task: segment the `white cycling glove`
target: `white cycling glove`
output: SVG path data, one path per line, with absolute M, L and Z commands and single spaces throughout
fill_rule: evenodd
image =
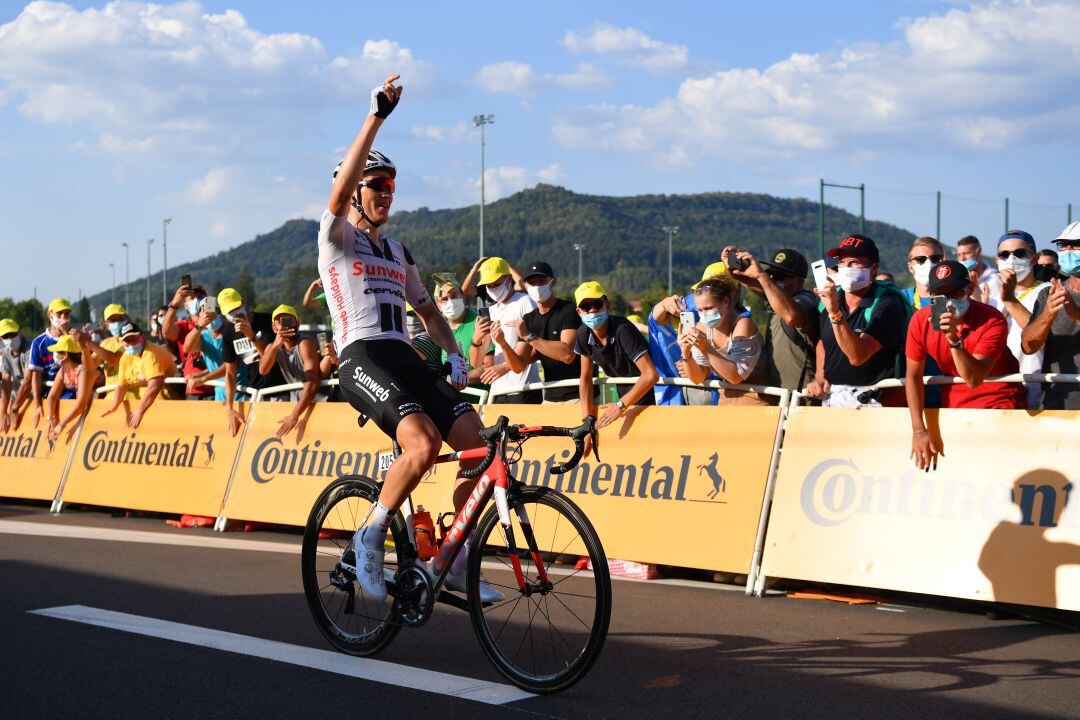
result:
M 450 366 L 450 383 L 457 389 L 465 388 L 468 384 L 468 373 L 465 359 L 460 353 L 452 353 L 447 355 L 447 362 Z
M 370 113 L 376 117 L 383 119 L 387 118 L 395 108 L 400 98 L 391 102 L 384 90 L 384 86 L 380 85 L 371 91 L 371 98 Z

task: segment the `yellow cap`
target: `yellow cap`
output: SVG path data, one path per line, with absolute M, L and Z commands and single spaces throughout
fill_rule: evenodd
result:
M 481 286 L 489 284 L 498 280 L 501 278 L 510 274 L 509 267 L 506 261 L 499 257 L 490 257 L 481 264 L 479 271 L 479 279 L 476 283 Z
M 47 349 L 51 352 L 81 353 L 81 349 L 71 336 L 66 334 L 58 338 L 57 342 L 51 345 L 49 345 Z
M 0 336 L 18 332 L 20 328 L 17 322 L 12 319 L 6 318 L 4 319 L 0 319 Z
M 291 315 L 298 320 L 299 320 L 298 314 L 295 308 L 286 304 L 281 304 L 273 310 L 272 318 L 275 319 L 279 316 L 284 314 Z
M 126 316 L 127 314 L 126 309 L 121 304 L 114 303 L 105 307 L 103 316 L 106 321 L 111 317 L 119 315 L 120 316 Z
M 239 292 L 233 288 L 225 288 L 218 293 L 217 299 L 220 311 L 224 314 L 230 314 L 234 310 L 243 305 L 243 299 Z
M 587 281 L 578 286 L 574 292 L 575 304 L 578 305 L 584 300 L 601 298 L 606 296 L 607 292 L 603 286 L 598 282 L 594 281 Z
M 729 284 L 734 284 L 735 282 L 731 275 L 728 274 L 727 268 L 725 263 L 721 261 L 717 261 L 707 266 L 702 276 L 701 281 L 691 286 L 691 289 L 696 289 L 703 282 L 711 278 L 718 278 Z
M 631 314 L 625 317 L 627 320 L 637 325 L 644 325 L 642 317 L 638 314 Z
M 57 312 L 65 310 L 71 311 L 72 307 L 68 300 L 61 298 L 55 298 L 48 304 L 48 311 L 53 312 Z

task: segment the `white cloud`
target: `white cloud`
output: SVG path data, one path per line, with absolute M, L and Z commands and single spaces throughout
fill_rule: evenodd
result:
M 487 168 L 484 175 L 485 181 L 485 198 L 489 202 L 506 197 L 526 188 L 532 187 L 541 182 L 546 183 L 556 183 L 564 177 L 564 171 L 558 163 L 554 163 L 537 171 L 531 171 L 525 168 L 512 166 L 502 166 Z M 471 181 L 475 190 L 479 192 L 480 184 L 479 178 Z
M 566 32 L 562 42 L 567 49 L 576 54 L 590 53 L 612 57 L 624 64 L 641 68 L 653 73 L 663 73 L 674 72 L 686 68 L 689 63 L 689 53 L 685 46 L 665 43 L 654 39 L 634 27 L 621 28 L 605 23 L 597 22 L 588 33 L 580 34 L 570 31 Z
M 734 158 L 789 157 L 793 154 L 842 149 L 858 158 L 860 151 L 898 146 L 923 148 L 926 152 L 954 148 L 988 151 L 1080 132 L 1080 99 L 1064 89 L 1080 84 L 1080 48 L 1075 39 L 1075 29 L 1080 26 L 1080 4 L 1061 2 L 1039 3 L 1020 0 L 980 3 L 900 23 L 903 39 L 890 43 L 864 43 L 833 52 L 793 55 L 766 68 L 734 68 L 683 80 L 675 95 L 650 106 L 604 104 L 560 112 L 552 128 L 557 141 L 572 148 L 648 152 L 663 156 L 679 146 L 695 147 L 695 157 L 722 155 Z M 586 47 L 576 35 L 568 47 Z
M 557 87 L 572 89 L 581 89 L 599 87 L 610 84 L 611 78 L 599 66 L 589 63 L 584 63 L 576 67 L 573 72 L 564 74 L 538 74 L 531 65 L 517 61 L 504 61 L 483 66 L 476 75 L 476 81 L 482 89 L 492 93 L 501 92 L 527 97 L 545 89 Z
M 411 133 L 415 139 L 427 142 L 444 143 L 460 143 L 468 137 L 470 127 L 464 122 L 460 122 L 455 125 L 448 127 L 434 125 L 416 126 L 412 128 Z
M 185 191 L 185 197 L 190 202 L 198 204 L 205 204 L 217 201 L 228 187 L 230 183 L 230 179 L 236 175 L 236 171 L 228 167 L 218 167 L 210 170 L 204 177 L 189 183 Z
M 493 202 L 540 183 L 558 184 L 564 180 L 565 172 L 558 162 L 536 170 L 515 166 L 499 166 L 485 168 L 485 202 Z M 437 207 L 458 207 L 480 203 L 480 179 L 473 173 L 464 172 L 450 176 L 429 175 L 421 178 L 426 189 L 422 194 L 426 199 L 422 204 L 403 197 L 401 207 L 410 209 L 421 204 Z

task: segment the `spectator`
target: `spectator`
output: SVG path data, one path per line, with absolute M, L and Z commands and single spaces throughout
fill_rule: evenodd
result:
M 944 246 L 935 238 L 927 236 L 916 238 L 909 250 L 907 267 L 915 282 L 914 286 L 901 291 L 908 303 L 916 311 L 930 304 L 930 294 L 928 288 L 931 270 L 933 266 L 944 261 L 946 256 Z
M 53 385 L 48 394 L 46 415 L 47 435 L 50 441 L 55 442 L 65 429 L 70 429 L 66 441 L 70 442 L 74 430 L 85 409 L 92 401 L 94 381 L 97 373 L 93 365 L 84 365 L 82 347 L 69 335 L 63 335 L 47 349 L 53 353 L 58 369 Z M 60 399 L 68 390 L 74 393 L 76 402 L 62 418 L 60 414 Z
M 539 381 L 536 366 L 520 361 L 529 346 L 519 339 L 518 327 L 525 314 L 536 308 L 536 303 L 528 294 L 516 290 L 519 277 L 502 258 L 492 257 L 480 264 L 477 285 L 484 290 L 493 303 L 489 308 L 490 318 L 479 318 L 475 328 L 481 347 L 492 341 L 496 346 L 492 366 L 482 372 L 481 381 L 491 386 L 491 392 L 498 393 L 492 402 L 538 404 L 542 402 L 542 394 L 539 390 L 521 391 L 522 386 Z M 513 365 L 507 356 L 513 355 Z
M 117 410 L 129 394 L 141 401 L 128 418 L 127 425 L 133 429 L 138 428 L 144 416 L 164 387 L 166 378 L 174 376 L 177 370 L 171 354 L 162 346 L 148 342 L 146 336 L 137 325 L 129 321 L 121 327 L 120 337 L 124 344 L 124 354 L 120 361 L 118 372 L 118 385 L 114 393 L 114 405 L 103 413 L 103 417 Z
M 25 402 L 29 397 L 34 408 L 34 417 L 33 426 L 37 427 L 44 412 L 43 402 L 47 394 L 46 383 L 54 380 L 59 367 L 48 347 L 54 344 L 63 335 L 67 333 L 71 320 L 71 305 L 65 298 L 54 298 L 48 305 L 47 312 L 49 327 L 31 342 L 26 376 L 18 391 L 14 405 L 21 409 L 11 429 L 17 428 L 20 423 Z M 75 399 L 75 388 L 66 388 L 61 395 L 62 399 Z
M 124 307 L 115 303 L 107 306 L 104 310 L 104 316 L 109 335 L 98 342 L 94 340 L 93 334 L 75 330 L 71 330 L 71 335 L 79 345 L 84 357 L 95 357 L 97 363 L 104 373 L 105 385 L 110 386 L 117 384 L 119 362 L 123 354 L 123 343 L 119 336 L 120 329 L 124 323 L 128 322 L 129 318 Z
M 969 235 L 960 239 L 957 244 L 957 258 L 969 271 L 975 273 L 977 292 L 972 296 L 980 301 L 989 304 L 1002 311 L 1000 299 L 1000 280 L 996 269 L 984 262 L 982 249 L 979 241 L 975 236 Z
M 894 285 L 896 284 L 895 277 L 891 272 L 879 272 L 874 279 L 879 282 L 892 284 Z
M 315 344 L 311 339 L 301 337 L 299 333 L 299 317 L 295 308 L 281 303 L 272 313 L 275 338 L 261 355 L 259 373 L 266 376 L 274 366 L 278 367 L 286 384 L 303 383 L 303 389 L 290 392 L 289 399 L 297 403 L 294 410 L 282 420 L 276 433 L 277 437 L 283 437 L 296 426 L 300 419 L 312 404 L 319 387 L 319 359 Z
M 487 261 L 493 259 L 502 261 L 505 264 L 507 273 L 512 277 L 513 281 L 512 288 L 517 291 L 524 291 L 524 280 L 518 271 L 501 258 L 481 257 L 474 264 L 466 276 L 465 280 L 461 285 L 462 292 L 465 297 L 474 296 L 478 295 L 482 297 L 482 282 L 476 282 L 478 273 L 482 274 L 482 269 Z
M 168 346 L 169 340 L 166 336 L 163 330 L 163 320 L 168 308 L 167 306 L 162 306 L 151 314 L 150 321 L 150 331 L 147 338 L 158 344 Z M 173 348 L 168 348 L 171 353 Z
M 206 368 L 197 371 L 188 377 L 188 398 L 192 397 L 192 390 L 205 387 L 210 390 L 209 398 L 224 403 L 227 399 L 225 386 L 212 387 L 204 384 L 214 380 L 225 377 L 227 368 L 224 363 L 224 319 L 218 311 L 216 298 L 205 298 L 199 305 L 195 328 L 185 336 L 184 353 L 200 355 Z M 239 362 L 236 371 L 236 379 L 240 386 L 249 386 L 249 365 Z M 244 396 L 235 390 L 235 385 L 231 396 L 236 400 L 241 400 Z
M 598 366 L 610 377 L 638 377 L 634 385 L 617 385 L 620 398 L 616 403 L 605 406 L 604 411 L 598 418 L 597 428 L 602 428 L 614 422 L 626 412 L 626 408 L 636 405 L 655 405 L 652 389 L 660 377 L 649 355 L 648 344 L 635 327 L 623 317 L 609 315 L 609 303 L 606 291 L 599 282 L 591 281 L 580 284 L 574 293 L 575 303 L 583 324 L 578 330 L 573 351 L 581 357 L 581 371 L 579 381 L 579 400 L 585 415 L 598 416 L 595 403 L 594 366 Z
M 203 356 L 198 350 L 191 352 L 187 350 L 187 337 L 194 331 L 197 335 L 196 321 L 203 301 L 207 294 L 202 285 L 181 285 L 176 291 L 165 311 L 162 323 L 164 337 L 176 345 L 176 356 L 178 357 L 182 376 L 189 379 L 198 375 L 205 377 L 207 369 Z M 213 399 L 215 393 L 212 387 L 198 383 L 189 382 L 186 386 L 186 398 L 197 401 Z
M 750 253 L 740 252 L 737 256 L 745 265 L 745 270 L 731 273 L 733 277 L 750 290 L 766 300 L 768 325 L 765 338 L 765 355 L 768 385 L 801 391 L 815 376 L 816 353 L 815 348 L 819 338 L 818 309 L 818 298 L 804 287 L 809 268 L 806 259 L 795 250 L 785 248 L 776 252 L 766 271 Z
M 531 264 L 524 276 L 525 289 L 530 298 L 536 303 L 536 308 L 526 313 L 515 328 L 526 347 L 520 358 L 515 361 L 508 355 L 508 359 L 523 365 L 539 360 L 544 376 L 544 382 L 553 382 L 572 379 L 577 380 L 580 376 L 580 361 L 573 348 L 581 321 L 573 304 L 555 296 L 557 279 L 550 265 L 542 260 Z M 567 387 L 543 389 L 543 400 L 544 404 L 567 404 L 578 402 L 578 387 Z
M 487 386 L 481 383 L 480 378 L 485 368 L 493 365 L 494 348 L 489 344 L 483 353 L 483 362 L 474 366 L 470 346 L 477 341 L 476 350 L 484 347 L 483 343 L 474 339 L 477 317 L 477 312 L 467 306 L 460 284 L 453 278 L 447 277 L 436 285 L 434 295 L 437 306 L 449 325 L 466 361 L 469 374 L 469 387 L 487 390 Z M 446 362 L 446 352 L 441 351 L 440 362 Z
M 13 429 L 18 413 L 14 400 L 18 395 L 22 382 L 25 377 L 29 360 L 29 351 L 24 347 L 25 342 L 20 333 L 20 326 L 12 319 L 1 319 L 0 324 L 0 433 L 6 433 L 9 428 Z
M 640 314 L 633 313 L 626 316 L 626 319 L 632 323 L 641 332 L 643 336 L 648 337 L 649 330 Z
M 969 271 L 958 261 L 946 261 L 935 266 L 929 279 L 929 291 L 934 295 L 943 295 L 948 298 L 949 311 L 940 316 L 940 328 L 933 328 L 932 309 L 926 306 L 915 313 L 908 327 L 906 345 L 907 367 L 905 388 L 913 431 L 911 455 L 918 469 L 925 470 L 936 466 L 937 456 L 942 450 L 937 440 L 928 433 L 923 416 L 924 360 L 932 356 L 944 373 L 962 378 L 965 384 L 942 385 L 942 408 L 1024 408 L 1025 396 L 1023 389 L 1014 384 L 983 381 L 989 376 L 1015 373 L 1018 369 L 1017 359 L 1006 350 L 1007 327 L 1001 313 L 987 305 L 969 298 L 973 288 Z
M 1060 271 L 1059 260 L 1058 253 L 1050 249 L 1044 249 L 1039 251 L 1033 271 L 1035 278 L 1038 282 L 1049 282 L 1052 278 L 1067 279 Z
M 908 318 L 905 299 L 893 286 L 871 282 L 879 267 L 879 252 L 872 239 L 862 235 L 851 235 L 827 254 L 839 262 L 834 280 L 825 290 L 816 290 L 822 301 L 819 307 L 820 336 L 816 377 L 807 387 L 807 396 L 823 399 L 826 406 L 897 405 L 902 402 L 903 392 L 872 390 L 868 387 L 882 380 L 898 376 L 898 363 Z
M 699 324 L 680 330 L 679 342 L 691 381 L 702 384 L 713 372 L 722 380 L 731 384 L 765 384 L 766 374 L 763 355 L 764 341 L 748 310 L 737 302 L 737 287 L 720 278 L 711 278 L 695 285 L 694 293 L 697 307 L 701 317 Z M 767 404 L 757 392 L 724 388 L 719 391 L 719 405 L 762 405 Z
M 236 395 L 238 367 L 246 366 L 250 386 L 256 389 L 284 384 L 280 369 L 275 367 L 265 376 L 259 374 L 258 369 L 260 356 L 274 339 L 271 317 L 267 314 L 250 312 L 245 306 L 241 295 L 235 288 L 224 288 L 217 296 L 218 309 L 224 318 L 221 330 L 223 343 L 222 357 L 225 368 L 225 397 L 227 424 L 231 434 L 235 435 L 243 420 L 234 407 Z
M 1024 353 L 1022 347 L 1022 333 L 1030 321 L 1031 313 L 1040 292 L 1047 284 L 1037 281 L 1033 273 L 1034 262 L 1037 254 L 1034 238 L 1028 233 L 1021 230 L 1010 230 L 999 239 L 997 258 L 1001 288 L 1000 300 L 1008 327 L 1007 347 L 1010 353 L 1018 360 L 1020 373 L 1029 374 L 1041 372 L 1043 361 L 1043 349 L 1031 354 Z M 1040 407 L 1042 395 L 1041 383 L 1025 383 L 1028 409 L 1036 409 Z
M 332 326 L 333 319 L 330 314 L 325 292 L 321 292 L 323 286 L 321 278 L 315 278 L 305 292 L 302 302 L 302 306 L 313 308 L 321 308 L 328 318 L 329 316 Z
M 1022 350 L 1028 354 L 1044 348 L 1042 372 L 1047 373 L 1080 373 L 1080 221 L 1069 225 L 1054 242 L 1058 245 L 1060 271 L 1069 277 L 1065 280 L 1052 279 L 1049 286 L 1040 291 L 1032 313 L 1032 319 L 1022 333 Z M 1044 385 L 1042 409 L 1080 410 L 1080 384 L 1052 383 Z
M 681 313 L 685 311 L 693 313 L 695 324 L 700 320 L 693 292 L 699 282 L 684 296 L 674 295 L 663 299 L 652 308 L 648 319 L 650 356 L 662 377 L 688 377 L 687 365 L 682 359 L 682 350 L 678 342 L 678 330 L 681 323 Z M 714 405 L 717 401 L 717 394 L 712 390 L 697 388 L 683 388 L 676 385 L 657 385 L 654 389 L 656 403 L 663 405 Z M 722 278 L 731 283 L 736 281 L 728 274 L 726 265 L 722 262 L 714 262 L 705 268 L 700 282 L 713 278 Z

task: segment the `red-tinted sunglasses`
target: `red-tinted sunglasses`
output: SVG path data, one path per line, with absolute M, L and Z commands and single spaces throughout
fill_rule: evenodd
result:
M 394 193 L 396 187 L 394 179 L 387 177 L 378 177 L 360 182 L 359 185 L 367 187 L 377 193 Z

